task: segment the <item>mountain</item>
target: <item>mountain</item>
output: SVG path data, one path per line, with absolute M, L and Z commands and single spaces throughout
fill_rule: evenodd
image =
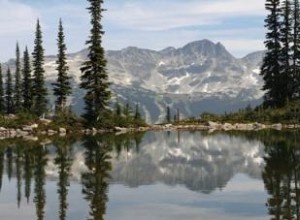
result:
M 108 71 L 110 79 L 112 83 L 111 88 L 114 94 L 113 101 L 118 100 L 124 103 L 128 102 L 133 106 L 139 102 L 143 114 L 149 122 L 160 122 L 164 121 L 166 112 L 166 107 L 170 105 L 173 115 L 179 109 L 182 117 L 196 116 L 205 111 L 221 113 L 237 110 L 250 104 L 255 105 L 259 104 L 263 95 L 262 89 L 262 80 L 259 74 L 259 70 L 264 52 L 256 52 L 248 55 L 242 59 L 238 59 L 232 56 L 221 43 L 214 43 L 208 40 L 203 40 L 192 42 L 178 49 L 171 47 L 159 51 L 130 47 L 116 51 L 107 51 L 106 55 L 108 62 Z M 82 51 L 68 55 L 68 63 L 70 66 L 70 72 L 73 77 L 72 83 L 74 94 L 71 100 L 76 112 L 81 112 L 83 104 L 82 99 L 84 93 L 80 89 L 78 85 L 80 81 L 80 67 L 82 63 L 86 59 L 88 50 L 84 49 Z M 54 81 L 56 77 L 55 65 L 56 56 L 48 56 L 45 60 L 46 77 L 49 84 Z M 12 60 L 8 63 L 13 64 Z

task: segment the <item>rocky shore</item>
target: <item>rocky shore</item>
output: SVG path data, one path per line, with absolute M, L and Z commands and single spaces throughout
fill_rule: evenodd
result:
M 278 130 L 287 129 L 299 129 L 300 125 L 298 124 L 280 124 L 282 123 L 268 125 L 259 123 L 237 123 L 233 124 L 227 123 L 222 123 L 210 121 L 204 124 L 181 125 L 165 124 L 167 125 L 156 125 L 151 127 L 151 130 L 215 130 L 232 131 L 230 130 L 245 131 L 257 130 L 268 129 L 274 129 Z
M 227 123 L 222 123 L 210 121 L 204 124 L 178 125 L 169 124 L 159 125 L 152 125 L 148 127 L 130 128 L 115 127 L 114 129 L 95 129 L 97 128 L 84 129 L 77 131 L 71 131 L 66 129 L 62 127 L 54 130 L 50 129 L 40 130 L 39 125 L 35 124 L 23 126 L 22 128 L 16 129 L 0 127 L 0 139 L 11 138 L 22 138 L 32 140 L 38 139 L 36 137 L 40 135 L 49 136 L 57 135 L 61 136 L 65 136 L 69 133 L 76 133 L 84 135 L 93 135 L 107 133 L 114 133 L 118 135 L 126 133 L 135 132 L 157 131 L 172 130 L 204 130 L 213 131 L 217 130 L 222 131 L 230 131 L 234 130 L 239 131 L 246 131 L 268 129 L 274 129 L 278 130 L 287 129 L 300 129 L 300 124 L 280 124 L 282 123 L 268 125 L 259 123 L 237 123 L 233 124 Z

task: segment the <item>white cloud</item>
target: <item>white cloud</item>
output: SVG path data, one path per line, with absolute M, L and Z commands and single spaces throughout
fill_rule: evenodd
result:
M 247 53 L 248 53 L 265 49 L 264 45 L 263 40 L 259 40 L 243 39 L 234 39 L 230 40 L 222 40 L 222 42 L 221 42 L 229 51 L 237 56 L 243 56 Z
M 38 12 L 36 11 L 32 8 L 27 5 L 22 4 L 11 0 L 0 0 L 0 35 L 8 35 L 15 34 L 27 31 L 31 31 L 34 30 L 36 19 L 38 16 Z
M 265 14 L 264 6 L 264 2 L 260 0 L 254 0 L 248 1 L 242 0 L 238 0 L 214 1 L 216 2 L 207 1 L 203 2 L 199 1 L 176 1 L 167 0 L 159 2 L 149 3 L 148 4 L 135 1 L 133 2 L 128 2 L 122 5 L 122 7 L 111 7 L 107 13 L 107 20 L 118 25 L 129 29 L 133 29 L 151 31 L 157 31 L 183 27 L 187 26 L 204 25 L 221 23 L 222 19 L 243 16 L 259 16 Z
M 237 57 L 241 57 L 247 54 L 255 51 L 264 49 L 263 39 L 258 37 L 252 36 L 254 32 L 255 33 L 259 32 L 263 32 L 263 30 L 259 28 L 251 28 L 246 30 L 238 29 L 216 30 L 183 30 L 161 31 L 130 31 L 120 32 L 117 34 L 109 32 L 105 35 L 104 40 L 105 47 L 108 49 L 121 49 L 127 46 L 133 45 L 142 48 L 160 50 L 165 48 L 171 46 L 178 48 L 183 46 L 190 42 L 199 40 L 203 39 L 207 39 L 211 40 L 216 43 L 221 42 L 226 48 L 232 54 Z

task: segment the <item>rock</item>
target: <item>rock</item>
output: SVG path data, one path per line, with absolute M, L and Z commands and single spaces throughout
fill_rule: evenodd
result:
M 295 127 L 295 125 L 287 125 L 286 128 L 290 129 L 294 129 Z
M 221 128 L 221 125 L 218 123 L 210 121 L 208 121 L 209 130 L 210 129 L 217 129 Z
M 48 135 L 53 135 L 57 133 L 56 131 L 49 129 L 47 132 Z
M 163 127 L 167 129 L 172 128 L 174 126 L 171 124 L 165 124 Z
M 3 127 L 0 127 L 0 132 L 4 132 L 8 130 L 7 129 Z
M 249 130 L 253 130 L 254 129 L 254 125 L 252 124 L 242 124 L 238 123 L 234 125 L 234 128 L 237 130 L 242 130 L 246 131 Z
M 9 132 L 9 136 L 11 137 L 15 137 L 17 134 L 16 130 L 12 129 L 10 129 Z
M 30 126 L 26 126 L 22 128 L 23 131 L 32 132 L 33 130 L 34 129 Z
M 150 129 L 147 127 L 140 127 L 136 130 L 143 132 L 144 131 L 146 131 Z
M 86 134 L 91 134 L 92 132 L 93 131 L 89 129 L 85 129 L 84 132 Z
M 222 129 L 225 130 L 233 130 L 233 128 L 234 128 L 232 124 L 228 123 L 225 123 L 222 125 Z
M 25 131 L 19 130 L 17 131 L 17 135 L 22 137 L 30 135 L 29 134 L 29 132 Z
M 66 134 L 67 132 L 68 131 L 64 128 L 59 128 L 59 133 L 62 134 Z
M 263 129 L 267 128 L 266 127 L 266 125 L 259 123 L 258 124 L 257 122 L 253 124 L 254 129 L 258 130 Z
M 7 119 L 15 119 L 16 117 L 16 115 L 12 114 L 7 114 L 9 115 L 5 115 L 4 118 Z
M 116 132 L 126 132 L 129 130 L 127 128 L 115 127 L 114 130 Z
M 32 136 L 24 136 L 23 139 L 29 141 L 38 141 L 38 137 Z
M 30 125 L 31 128 L 36 129 L 38 128 L 38 124 L 34 124 Z
M 279 124 L 274 124 L 271 126 L 272 128 L 277 130 L 281 130 L 283 126 L 282 125 L 281 123 L 277 123 Z
M 42 122 L 43 124 L 47 124 L 46 125 L 51 123 L 52 121 L 48 119 L 41 118 L 39 119 L 41 123 Z

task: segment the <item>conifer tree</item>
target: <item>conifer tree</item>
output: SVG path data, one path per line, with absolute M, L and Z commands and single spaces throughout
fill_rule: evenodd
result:
M 5 93 L 6 101 L 6 113 L 8 114 L 12 114 L 13 112 L 13 96 L 12 79 L 11 72 L 9 67 L 8 66 L 7 72 L 6 89 L 6 95 Z
M 1 63 L 0 66 L 0 114 L 6 113 L 5 112 L 5 105 L 4 94 L 3 81 L 3 77 Z
M 110 95 L 108 77 L 106 66 L 107 62 L 105 58 L 104 52 L 104 48 L 102 46 L 102 37 L 104 33 L 103 28 L 101 24 L 103 10 L 103 0 L 87 0 L 90 4 L 88 9 L 91 16 L 91 24 L 92 26 L 89 39 L 86 43 L 88 46 L 88 60 L 83 63 L 81 70 L 82 74 L 81 79 L 82 80 L 81 87 L 86 90 L 86 94 L 84 98 L 85 102 L 85 114 L 83 115 L 89 124 L 90 123 L 96 122 L 99 117 L 103 112 L 106 108 L 110 99 Z
M 30 59 L 27 47 L 26 48 L 24 53 L 23 62 L 23 66 L 22 73 L 23 77 L 22 84 L 23 105 L 23 109 L 26 111 L 31 111 L 33 106 L 33 100 L 32 81 L 31 70 Z
M 167 106 L 167 110 L 166 119 L 167 123 L 170 123 L 171 121 L 171 113 L 170 108 L 171 107 Z
M 290 65 L 291 55 L 291 49 L 290 45 L 293 40 L 292 27 L 291 5 L 290 0 L 284 0 L 282 4 L 282 11 L 281 9 L 282 16 L 282 20 L 280 30 L 280 39 L 282 46 L 279 58 L 279 61 L 281 65 L 280 70 L 280 77 L 279 81 L 281 85 L 280 87 L 274 89 L 280 89 L 280 92 L 281 96 L 277 98 L 279 102 L 282 106 L 283 105 L 285 104 L 286 100 L 291 100 L 291 99 L 293 95 L 293 82 L 292 84 L 293 79 L 291 75 L 291 69 Z
M 136 106 L 134 118 L 136 120 L 140 120 L 141 119 L 141 115 L 139 109 L 139 104 L 136 104 Z
M 14 103 L 16 112 L 20 111 L 21 107 L 22 96 L 21 79 L 21 69 L 20 54 L 19 45 L 17 42 L 16 49 L 16 65 L 15 80 L 15 84 L 14 93 L 15 91 L 14 98 Z
M 130 119 L 131 117 L 131 113 L 132 113 L 131 109 L 129 105 L 129 103 L 125 103 L 127 104 L 123 107 L 123 115 L 124 115 L 126 119 Z
M 33 58 L 33 96 L 34 112 L 39 116 L 47 112 L 47 89 L 45 86 L 45 82 L 44 75 L 45 71 L 43 67 L 44 61 L 44 50 L 42 44 L 42 34 L 41 27 L 38 19 L 37 21 L 35 37 L 35 44 L 33 54 L 32 52 Z
M 281 88 L 281 84 L 280 79 L 281 81 L 280 70 L 280 60 L 279 58 L 281 50 L 280 39 L 280 0 L 266 0 L 265 7 L 269 13 L 265 21 L 265 26 L 267 30 L 265 44 L 267 51 L 265 56 L 263 62 L 261 69 L 261 75 L 263 76 L 264 82 L 263 90 L 266 91 L 264 98 L 264 106 L 270 106 L 277 107 L 283 105 L 277 100 L 282 100 Z
M 115 113 L 117 116 L 121 116 L 122 115 L 122 111 L 120 103 L 117 101 L 115 104 Z
M 63 27 L 61 18 L 59 22 L 58 40 L 57 38 L 58 49 L 57 62 L 58 66 L 56 69 L 58 72 L 58 77 L 56 83 L 53 83 L 54 89 L 54 94 L 56 97 L 56 110 L 58 111 L 62 111 L 65 109 L 67 100 L 67 96 L 71 94 L 71 91 L 70 78 L 68 75 L 68 71 L 69 67 L 67 65 L 66 58 L 67 60 L 66 53 L 66 47 L 64 39 L 65 39 Z
M 299 0 L 294 0 L 293 5 L 293 36 L 292 55 L 292 61 L 291 72 L 293 80 L 292 82 L 293 84 L 294 97 L 292 98 L 299 98 L 300 96 L 300 11 Z

